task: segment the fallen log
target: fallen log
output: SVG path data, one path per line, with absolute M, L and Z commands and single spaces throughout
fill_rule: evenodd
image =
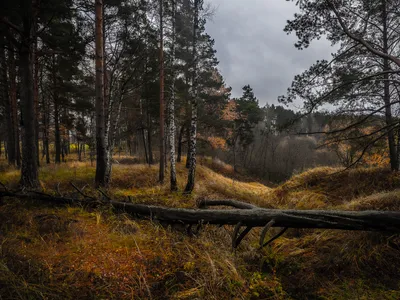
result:
M 141 204 L 136 204 L 111 200 L 105 201 L 98 200 L 81 193 L 85 199 L 59 197 L 37 192 L 19 193 L 7 191 L 0 191 L 0 199 L 4 197 L 12 197 L 43 200 L 61 204 L 100 205 L 110 205 L 114 210 L 127 213 L 133 216 L 140 216 L 169 223 L 179 223 L 191 226 L 197 224 L 236 225 L 232 239 L 232 247 L 236 248 L 253 227 L 264 227 L 260 240 L 260 247 L 265 246 L 285 232 L 287 228 L 310 228 L 392 232 L 396 233 L 400 232 L 400 212 L 382 211 L 350 211 L 316 210 L 286 210 L 261 208 L 250 204 L 232 200 L 200 200 L 197 207 L 217 206 L 221 205 L 235 207 L 231 209 L 194 209 L 172 208 Z M 272 227 L 281 227 L 285 228 L 275 237 L 264 244 L 264 241 L 267 231 Z M 241 227 L 246 227 L 240 234 Z

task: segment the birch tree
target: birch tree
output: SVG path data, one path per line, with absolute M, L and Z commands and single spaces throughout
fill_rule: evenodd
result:
M 172 13 L 171 20 L 172 24 L 171 53 L 171 64 L 172 68 L 171 81 L 171 96 L 168 103 L 168 112 L 169 126 L 168 131 L 169 137 L 168 137 L 170 152 L 170 187 L 171 191 L 178 191 L 177 182 L 176 170 L 175 145 L 176 128 L 175 125 L 175 96 L 176 98 L 175 89 L 175 80 L 176 76 L 175 67 L 175 60 L 176 54 L 175 50 L 176 30 L 176 0 L 172 0 Z
M 193 30 L 192 53 L 192 72 L 190 98 L 191 96 L 191 112 L 190 133 L 188 149 L 188 162 L 189 166 L 187 183 L 185 189 L 184 193 L 190 193 L 193 191 L 195 182 L 196 162 L 197 131 L 197 111 L 198 101 L 197 70 L 197 42 L 199 22 L 199 11 L 202 5 L 202 0 L 194 0 L 194 13 Z

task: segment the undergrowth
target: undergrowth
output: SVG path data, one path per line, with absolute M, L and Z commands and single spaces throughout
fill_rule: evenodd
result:
M 7 197 L 0 205 L 0 299 L 400 299 L 400 259 L 400 236 L 377 233 L 322 230 L 290 229 L 285 235 L 263 250 L 258 250 L 259 229 L 252 231 L 235 252 L 230 249 L 232 227 L 207 226 L 196 236 L 189 237 L 181 225 L 166 226 L 146 220 L 134 219 L 126 215 L 116 215 L 105 209 L 86 209 L 79 207 L 58 207 L 36 201 L 23 201 Z M 295 176 L 280 186 L 273 188 L 234 176 L 231 167 L 220 162 L 204 161 L 198 165 L 196 187 L 193 195 L 186 196 L 179 192 L 170 194 L 168 187 L 168 177 L 163 185 L 157 183 L 157 166 L 138 165 L 128 158 L 123 158 L 113 167 L 113 180 L 107 192 L 110 197 L 127 201 L 176 207 L 194 208 L 197 198 L 229 198 L 250 202 L 263 207 L 306 209 L 383 210 L 400 210 L 400 176 L 385 169 L 358 169 L 342 172 L 334 168 L 317 168 Z M 39 170 L 43 191 L 53 194 L 57 190 L 63 194 L 75 193 L 70 182 L 84 189 L 85 193 L 100 196 L 93 188 L 94 168 L 89 162 L 70 162 L 65 164 L 44 166 Z M 0 181 L 12 188 L 17 188 L 19 172 L 2 164 Z M 179 189 L 183 190 L 187 172 L 183 164 L 178 164 Z

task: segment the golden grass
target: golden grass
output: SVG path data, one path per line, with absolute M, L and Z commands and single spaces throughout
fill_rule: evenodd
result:
M 270 195 L 270 201 L 282 207 L 299 208 L 297 209 L 331 208 L 342 204 L 356 198 L 371 195 L 377 192 L 394 190 L 400 187 L 400 174 L 393 172 L 385 168 L 360 168 L 343 171 L 339 168 L 319 167 L 294 176 L 286 182 L 274 189 Z
M 144 220 L 135 220 L 123 215 L 116 215 L 104 210 L 87 211 L 74 207 L 55 208 L 44 204 L 7 198 L 0 207 L 0 288 L 0 297 L 19 299 L 206 299 L 396 299 L 400 298 L 400 269 L 400 239 L 398 235 L 326 230 L 290 230 L 269 248 L 257 250 L 259 229 L 252 231 L 234 254 L 230 248 L 230 234 L 232 229 L 227 226 L 220 228 L 207 225 L 197 237 L 188 237 L 181 226 L 166 227 Z M 114 164 L 112 181 L 107 193 L 117 199 L 130 197 L 131 201 L 175 207 L 194 207 L 197 197 L 231 198 L 267 207 L 306 209 L 387 210 L 400 210 L 399 174 L 380 168 L 358 169 L 342 172 L 334 168 L 317 168 L 295 176 L 275 189 L 256 182 L 240 181 L 231 173 L 230 166 L 218 162 L 217 167 L 207 160 L 198 165 L 196 187 L 192 197 L 169 192 L 168 179 L 162 185 L 157 183 L 158 167 L 135 164 L 128 158 L 123 158 L 124 163 Z M 40 168 L 41 184 L 47 192 L 53 192 L 58 183 L 63 194 L 73 192 L 70 181 L 81 187 L 87 185 L 86 193 L 97 193 L 93 188 L 94 169 L 89 162 L 70 162 L 57 166 L 51 165 Z M 1 166 L 0 181 L 11 186 L 17 185 L 20 172 Z M 184 188 L 187 172 L 183 164 L 179 164 L 177 172 L 180 191 Z

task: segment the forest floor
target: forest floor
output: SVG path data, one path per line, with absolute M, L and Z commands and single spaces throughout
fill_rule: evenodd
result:
M 396 299 L 400 299 L 400 236 L 379 233 L 324 230 L 289 229 L 286 234 L 262 250 L 258 249 L 259 230 L 250 233 L 235 252 L 231 248 L 231 226 L 207 226 L 196 236 L 190 237 L 179 227 L 164 227 L 148 220 L 138 220 L 102 209 L 86 209 L 70 206 L 53 206 L 48 203 L 5 198 L 0 205 L 0 299 Z M 400 175 L 381 168 L 355 169 L 339 173 L 333 168 L 316 168 L 295 176 L 283 184 L 272 188 L 246 178 L 234 178 L 231 166 L 205 159 L 201 160 L 197 170 L 197 180 L 194 193 L 190 196 L 168 192 L 168 177 L 164 186 L 157 183 L 158 166 L 134 164 L 132 159 L 124 158 L 114 165 L 112 182 L 107 193 L 114 198 L 132 202 L 177 207 L 194 208 L 199 196 L 214 199 L 227 198 L 250 202 L 263 207 L 306 209 L 383 210 L 400 210 Z M 89 162 L 68 162 L 58 166 L 52 165 L 41 167 L 40 174 L 42 189 L 48 193 L 55 193 L 58 184 L 61 194 L 72 193 L 71 182 L 80 187 L 86 186 L 85 193 L 100 196 L 92 187 L 95 169 Z M 3 160 L 0 164 L 0 181 L 10 187 L 16 187 L 19 177 L 19 171 L 9 168 Z M 187 174 L 184 164 L 178 164 L 179 188 L 183 189 Z

